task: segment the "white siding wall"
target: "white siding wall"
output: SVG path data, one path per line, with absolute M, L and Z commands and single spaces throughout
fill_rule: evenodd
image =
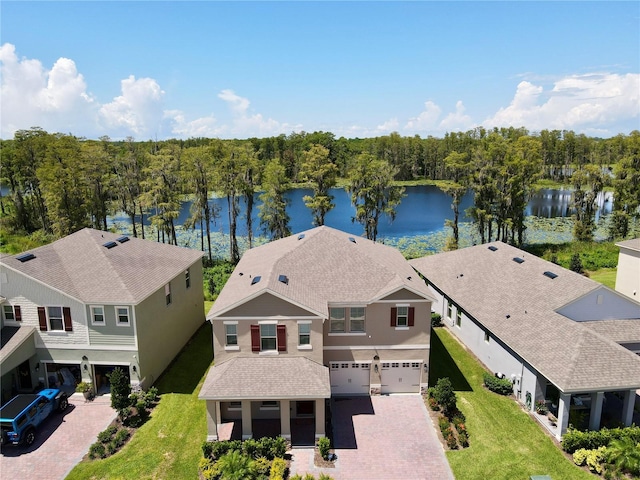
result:
M 619 254 L 615 289 L 621 293 L 637 301 L 640 301 L 640 252 L 622 247 Z
M 557 312 L 575 321 L 599 320 L 610 319 L 627 319 L 640 318 L 640 304 L 630 300 L 616 292 L 603 287 L 601 287 L 570 304 L 558 310 Z

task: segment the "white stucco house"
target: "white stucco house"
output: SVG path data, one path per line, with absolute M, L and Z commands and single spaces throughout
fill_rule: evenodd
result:
M 640 301 L 640 238 L 623 241 L 615 244 L 620 248 L 617 268 L 615 290 L 637 301 Z
M 446 327 L 470 349 L 491 372 L 499 373 L 512 380 L 514 396 L 532 412 L 537 401 L 545 401 L 557 417 L 557 426 L 548 427 L 559 440 L 568 427 L 570 417 L 582 416 L 590 429 L 600 429 L 604 403 L 614 408 L 612 421 L 630 425 L 633 419 L 636 390 L 640 388 L 640 340 L 640 303 L 583 276 L 501 242 L 495 242 L 411 260 L 411 264 L 425 280 L 436 299 L 432 310 L 441 314 Z

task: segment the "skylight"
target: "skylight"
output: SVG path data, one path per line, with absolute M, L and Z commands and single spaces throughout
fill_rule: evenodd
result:
M 125 235 L 122 236 L 116 239 L 117 241 L 121 243 L 125 243 L 125 242 L 129 241 L 129 237 Z
M 289 281 L 288 277 L 285 275 L 279 275 L 278 279 L 281 283 L 286 284 L 288 285 Z
M 356 243 L 356 241 L 354 237 L 349 237 L 349 241 L 353 243 Z
M 497 251 L 498 249 L 497 247 L 492 245 L 493 246 L 489 246 L 488 249 L 492 251 Z
M 23 263 L 35 258 L 36 258 L 34 254 L 29 252 L 28 252 L 17 256 L 16 259 Z
M 301 240 L 305 238 L 305 234 L 299 234 L 297 238 L 299 240 Z
M 105 243 L 102 245 L 108 249 L 110 249 L 117 246 L 117 243 L 113 241 L 110 241 Z
M 512 260 L 517 263 L 520 264 L 524 263 L 525 260 L 523 258 L 519 257 L 514 257 Z
M 558 275 L 550 271 L 546 271 L 542 274 L 552 279 L 555 279 Z
M 251 282 L 251 285 L 257 284 L 261 280 L 261 276 L 257 276 L 253 278 Z

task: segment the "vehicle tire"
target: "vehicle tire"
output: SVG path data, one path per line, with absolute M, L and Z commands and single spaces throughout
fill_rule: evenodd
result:
M 35 442 L 36 436 L 35 429 L 31 428 L 25 432 L 23 442 L 25 446 L 29 447 Z
M 8 435 L 6 431 L 2 430 L 0 436 L 0 445 L 4 446 L 4 445 L 8 444 Z
M 69 404 L 66 395 L 63 395 L 60 399 L 58 409 L 59 412 L 64 412 L 67 408 Z

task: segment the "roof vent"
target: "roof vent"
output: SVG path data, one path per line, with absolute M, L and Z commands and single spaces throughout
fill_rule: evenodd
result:
M 289 281 L 288 277 L 285 275 L 279 275 L 278 280 L 282 283 L 288 285 Z
M 129 237 L 125 235 L 122 236 L 116 239 L 117 241 L 121 243 L 125 243 L 125 242 L 129 241 Z
M 117 246 L 117 243 L 113 241 L 110 241 L 105 243 L 102 245 L 108 249 L 110 249 Z
M 555 279 L 558 275 L 550 271 L 546 271 L 542 274 L 552 279 Z
M 357 243 L 354 237 L 350 237 L 348 238 L 350 242 L 355 243 Z
M 499 249 L 497 247 L 492 245 L 493 246 L 489 246 L 488 249 L 495 252 L 496 251 Z
M 252 285 L 256 284 L 261 281 L 261 276 L 256 276 L 252 279 L 251 284 Z
M 413 279 L 411 278 L 413 277 L 409 276 L 408 275 L 407 280 L 411 281 Z
M 297 238 L 299 240 L 301 240 L 305 238 L 305 234 L 303 233 L 301 234 L 299 234 Z
M 523 258 L 519 257 L 514 257 L 512 260 L 517 263 L 520 264 L 524 263 L 525 260 Z
M 23 263 L 35 258 L 37 257 L 32 253 L 27 252 L 29 253 L 24 253 L 15 257 L 18 260 Z

